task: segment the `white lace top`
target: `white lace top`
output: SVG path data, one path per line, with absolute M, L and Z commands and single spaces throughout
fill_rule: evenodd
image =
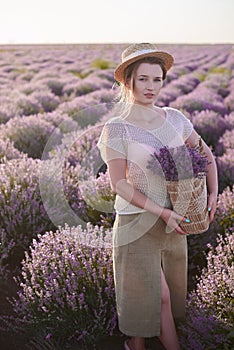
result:
M 123 118 L 119 117 L 112 118 L 105 123 L 97 145 L 100 151 L 102 158 L 106 164 L 112 156 L 127 159 L 126 180 L 141 192 L 158 204 L 163 207 L 172 207 L 166 190 L 165 181 L 163 176 L 158 176 L 149 169 L 147 167 L 148 162 L 155 150 L 157 151 L 164 146 L 174 147 L 182 145 L 190 135 L 193 129 L 193 125 L 179 110 L 168 107 L 163 107 L 166 113 L 165 120 L 162 125 L 155 129 L 149 130 L 136 125 L 129 122 Z M 145 210 L 135 206 L 128 202 L 117 194 L 115 201 L 115 209 L 118 214 L 130 214 L 144 212 Z M 110 152 L 111 149 L 116 152 Z

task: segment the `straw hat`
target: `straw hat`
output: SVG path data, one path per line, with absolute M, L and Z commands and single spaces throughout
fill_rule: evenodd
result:
M 165 67 L 167 71 L 170 69 L 174 62 L 174 60 L 173 56 L 166 52 L 160 51 L 157 48 L 157 47 L 149 43 L 140 43 L 138 44 L 133 44 L 126 48 L 123 52 L 121 57 L 122 61 L 123 62 L 119 65 L 118 65 L 114 73 L 114 77 L 116 81 L 123 83 L 124 83 L 124 71 L 128 65 L 129 66 L 132 63 L 140 59 L 147 57 L 157 57 L 161 59 L 164 63 Z

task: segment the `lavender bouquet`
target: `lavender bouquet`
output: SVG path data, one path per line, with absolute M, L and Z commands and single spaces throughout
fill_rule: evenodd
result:
M 198 148 L 192 148 L 187 145 L 183 145 L 174 148 L 170 148 L 166 146 L 160 148 L 159 153 L 155 152 L 151 155 L 151 159 L 148 163 L 148 168 L 152 170 L 155 174 L 159 175 L 163 173 L 165 177 L 166 181 L 178 181 L 183 179 L 203 177 L 207 173 L 207 169 L 208 161 L 205 155 L 200 153 Z
M 207 231 L 209 224 L 209 217 L 207 207 L 207 195 L 206 178 L 208 161 L 207 157 L 204 153 L 201 140 L 199 140 L 199 146 L 195 148 L 192 148 L 187 144 L 173 148 L 170 148 L 166 146 L 160 148 L 159 152 L 155 152 L 151 156 L 151 158 L 148 163 L 148 169 L 152 170 L 157 175 L 165 177 L 167 190 L 172 204 L 173 210 L 179 214 L 189 219 L 189 223 L 185 222 L 181 222 L 180 225 L 184 231 L 190 234 L 195 234 Z

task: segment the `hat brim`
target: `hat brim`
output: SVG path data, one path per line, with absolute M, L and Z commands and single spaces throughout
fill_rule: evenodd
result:
M 159 58 L 164 62 L 165 68 L 168 71 L 172 66 L 174 62 L 174 57 L 166 52 L 161 51 L 157 51 L 155 52 L 145 53 L 138 55 L 135 57 L 129 59 L 117 66 L 117 67 L 114 72 L 114 76 L 115 80 L 121 83 L 124 83 L 124 70 L 131 64 L 143 58 L 148 57 L 155 57 Z

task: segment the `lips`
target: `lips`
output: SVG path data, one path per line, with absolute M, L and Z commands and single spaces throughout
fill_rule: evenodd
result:
M 148 93 L 146 94 L 144 94 L 146 98 L 153 98 L 154 96 L 154 94 Z

